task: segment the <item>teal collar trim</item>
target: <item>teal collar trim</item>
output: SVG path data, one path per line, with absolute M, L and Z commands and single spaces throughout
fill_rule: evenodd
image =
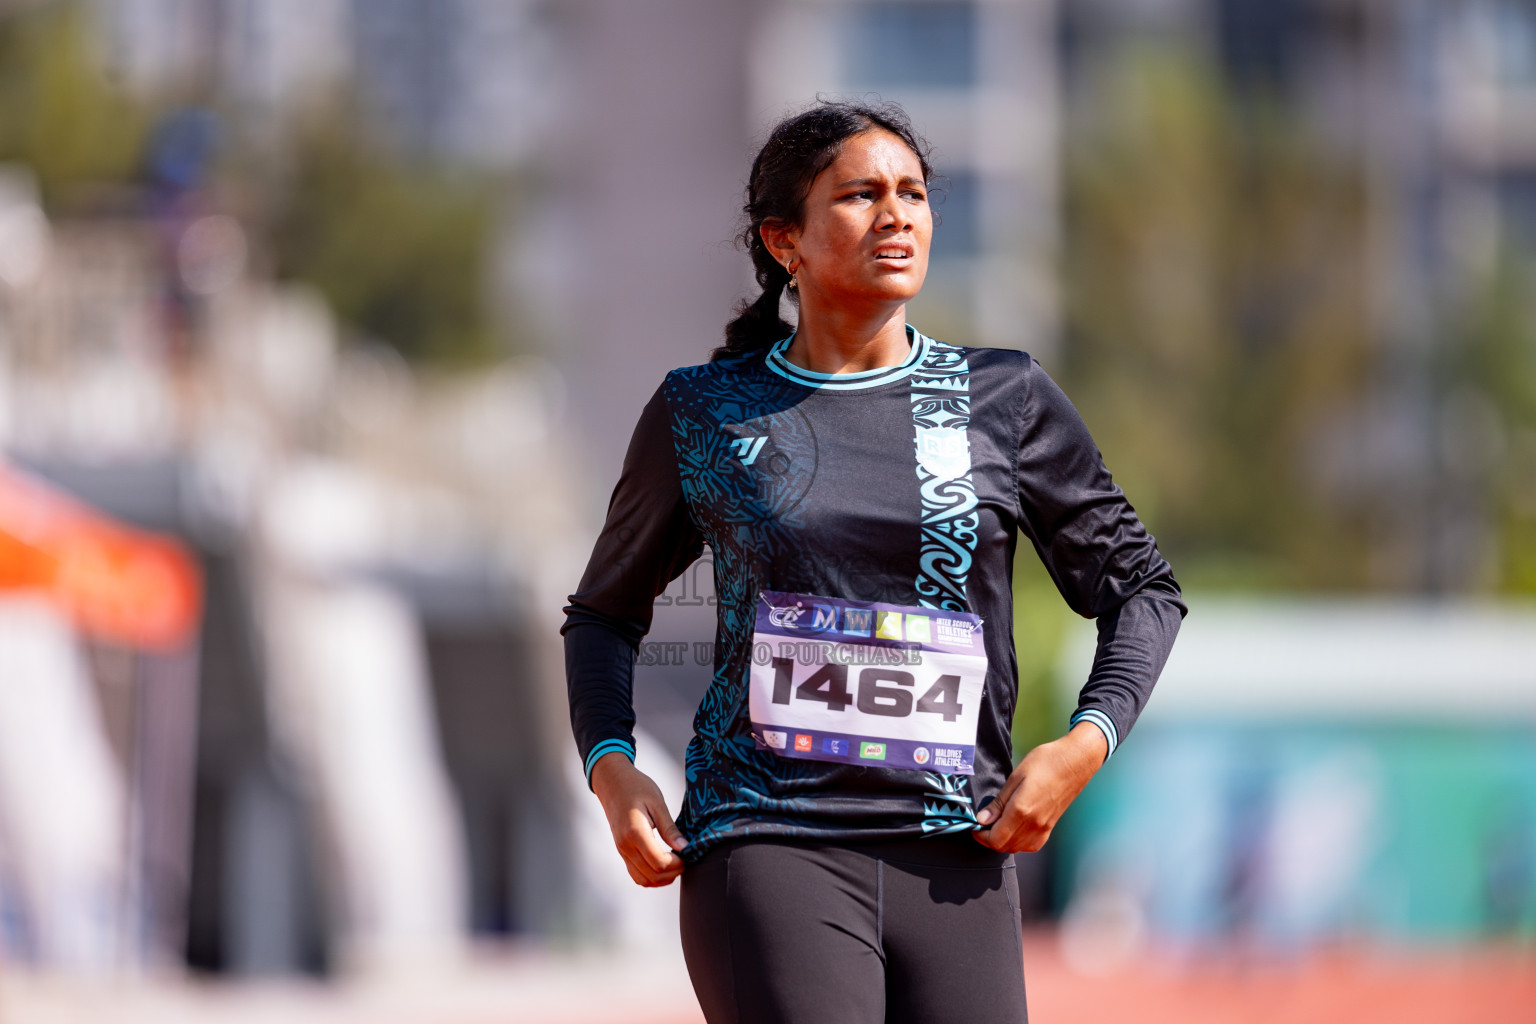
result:
M 910 344 L 910 352 L 900 365 L 846 373 L 823 373 L 798 367 L 788 361 L 784 355 L 794 338 L 794 334 L 773 344 L 769 350 L 765 360 L 767 368 L 787 379 L 811 388 L 841 391 L 866 389 L 894 382 L 904 378 L 926 358 L 931 341 L 908 324 L 906 328 Z

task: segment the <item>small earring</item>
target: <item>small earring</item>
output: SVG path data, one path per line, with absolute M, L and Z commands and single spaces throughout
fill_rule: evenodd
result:
M 791 269 L 790 265 L 786 264 L 784 269 L 789 273 L 790 279 L 786 287 L 792 291 L 797 290 L 798 286 L 795 269 Z

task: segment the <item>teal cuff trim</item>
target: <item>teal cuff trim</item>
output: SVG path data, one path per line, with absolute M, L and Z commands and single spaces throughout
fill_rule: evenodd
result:
M 1094 708 L 1079 709 L 1070 719 L 1069 727 L 1074 726 L 1080 722 L 1087 721 L 1099 728 L 1107 740 L 1108 748 L 1105 758 L 1106 762 L 1112 756 L 1118 745 L 1118 732 L 1112 720 L 1103 712 Z
M 591 773 L 597 761 L 608 753 L 617 752 L 623 753 L 633 764 L 635 758 L 635 751 L 633 743 L 627 740 L 614 738 L 602 741 L 589 752 L 584 765 L 584 773 L 590 790 L 591 787 Z

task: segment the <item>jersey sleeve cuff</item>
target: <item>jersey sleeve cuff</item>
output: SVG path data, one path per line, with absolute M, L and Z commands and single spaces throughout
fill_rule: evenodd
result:
M 1085 721 L 1095 725 L 1104 735 L 1108 745 L 1108 749 L 1105 758 L 1106 762 L 1113 754 L 1118 745 L 1118 731 L 1114 723 L 1107 714 L 1096 708 L 1082 708 L 1075 712 L 1070 719 L 1069 728 Z
M 633 763 L 635 759 L 635 749 L 632 741 L 619 738 L 611 738 L 603 741 L 594 746 L 587 756 L 584 765 L 584 772 L 589 789 L 592 787 L 591 773 L 597 761 L 607 754 L 615 752 L 621 753 Z

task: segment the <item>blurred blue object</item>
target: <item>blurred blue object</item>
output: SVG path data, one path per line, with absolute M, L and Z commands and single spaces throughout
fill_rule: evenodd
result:
M 148 165 L 154 184 L 175 192 L 186 192 L 198 188 L 206 181 L 216 153 L 221 132 L 218 117 L 209 110 L 193 107 L 172 109 L 162 116 L 153 131 L 149 148 Z

